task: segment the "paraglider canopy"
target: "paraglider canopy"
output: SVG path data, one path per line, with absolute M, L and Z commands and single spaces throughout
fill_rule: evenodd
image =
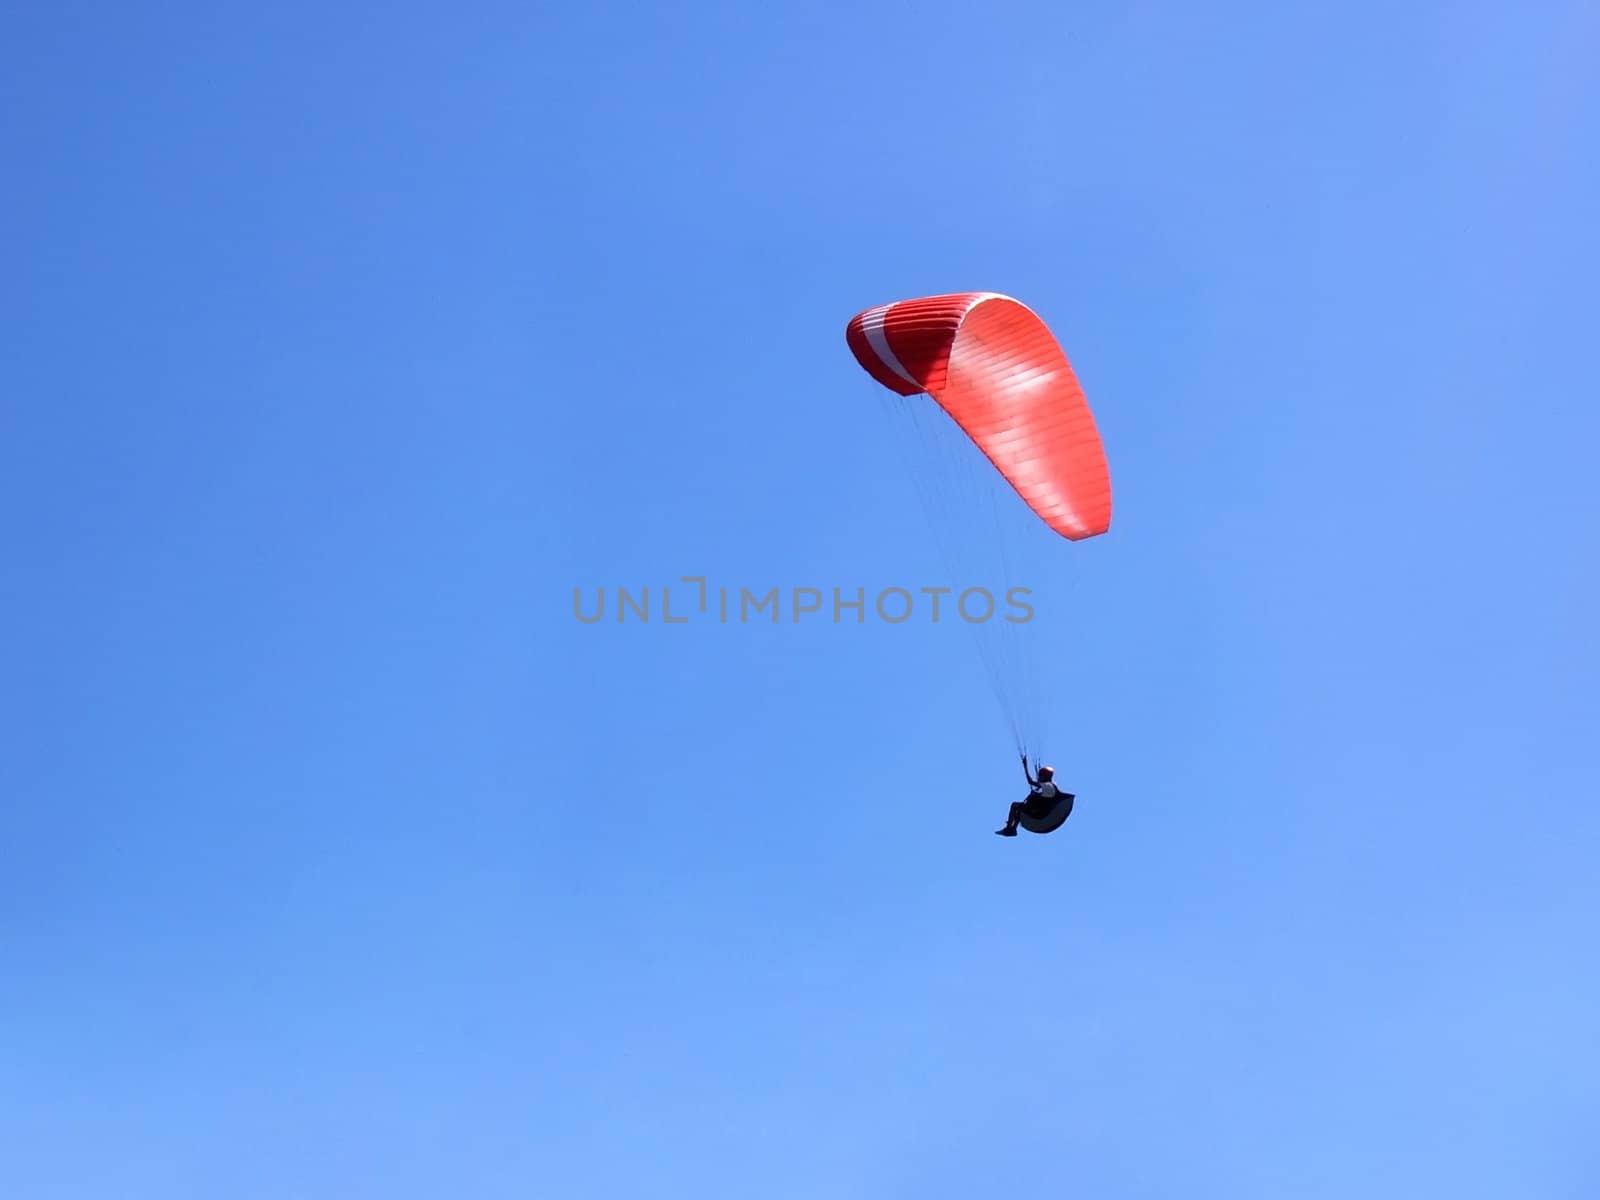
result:
M 1021 302 L 993 292 L 967 292 L 914 299 L 866 309 L 847 324 L 846 339 L 859 364 L 880 383 L 903 396 L 926 392 L 949 414 L 1039 518 L 1063 537 L 1078 541 L 1107 531 L 1112 513 L 1109 472 L 1101 439 L 1082 389 L 1063 351 L 1045 324 Z

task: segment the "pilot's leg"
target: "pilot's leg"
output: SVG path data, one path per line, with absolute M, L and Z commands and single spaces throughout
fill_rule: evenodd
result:
M 1001 829 L 995 831 L 998 836 L 1016 836 L 1018 820 L 1025 808 L 1025 804 L 1021 802 L 1013 802 L 1009 808 L 1005 826 Z

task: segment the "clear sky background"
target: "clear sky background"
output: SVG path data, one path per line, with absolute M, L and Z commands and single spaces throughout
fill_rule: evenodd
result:
M 852 1197 L 1592 1197 L 1600 1186 L 1600 882 L 1595 283 L 1600 267 L 1600 16 L 1591 4 L 1047 4 L 131 4 L 13 4 L 0 19 L 0 848 L 0 1193 L 20 1198 Z M 965 288 L 1018 295 L 1056 329 L 1091 396 L 1112 463 L 1114 529 L 1071 554 L 1071 613 L 1042 639 L 1066 738 L 1049 750 L 1080 803 L 1058 836 L 993 838 L 1019 777 L 970 639 L 956 626 L 578 624 L 572 589 L 661 587 L 688 573 L 737 588 L 925 585 L 942 570 L 925 517 L 842 328 L 861 307 Z

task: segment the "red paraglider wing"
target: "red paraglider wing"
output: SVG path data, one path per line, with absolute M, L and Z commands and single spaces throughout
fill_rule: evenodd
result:
M 1039 517 L 1063 536 L 1075 541 L 1105 533 L 1112 515 L 1109 471 L 1101 439 L 1083 392 L 1066 357 L 1051 332 L 1029 308 L 1007 296 L 979 292 L 926 297 L 868 309 L 850 320 L 845 337 L 857 360 L 878 382 L 904 396 L 927 392 L 952 417 Z

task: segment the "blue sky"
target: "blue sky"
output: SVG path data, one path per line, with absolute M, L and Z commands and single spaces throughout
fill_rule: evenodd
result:
M 1597 718 L 1594 282 L 1600 263 L 1600 100 L 1592 7 L 1551 5 L 966 5 L 25 5 L 0 24 L 2 677 L 0 692 L 0 1190 L 19 1197 L 1227 1197 L 1588 1197 L 1600 1181 Z M 1052 323 L 1085 383 L 1107 444 L 1118 509 L 1108 537 L 1070 548 L 1070 610 L 1039 638 L 1069 739 L 1051 750 L 1080 805 L 1062 834 L 1005 841 L 989 835 L 1019 785 L 972 643 L 954 626 L 578 624 L 573 587 L 922 585 L 942 569 L 875 388 L 843 345 L 850 314 L 901 297 L 969 288 L 1017 295 Z

